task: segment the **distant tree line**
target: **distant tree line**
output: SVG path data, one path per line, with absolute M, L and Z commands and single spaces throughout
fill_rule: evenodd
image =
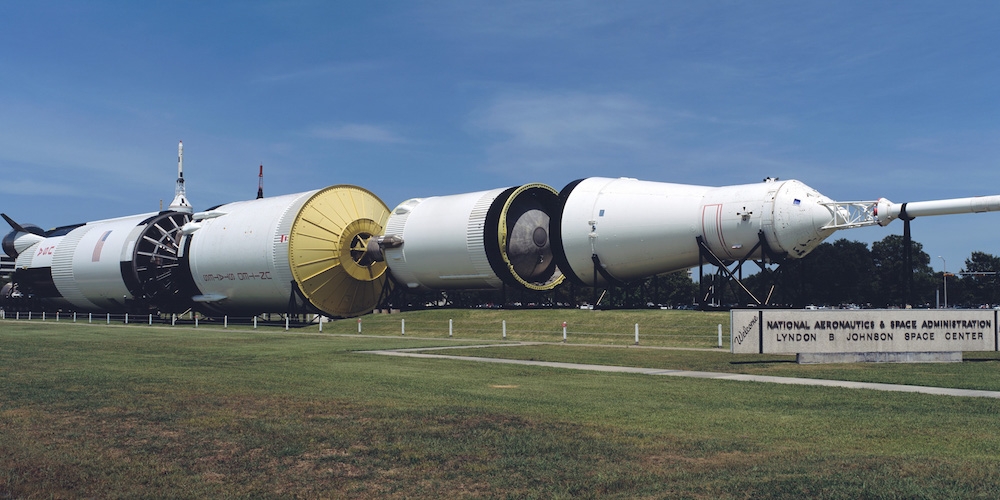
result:
M 944 272 L 934 272 L 930 266 L 931 258 L 923 249 L 923 245 L 915 241 L 911 242 L 912 278 L 907 277 L 903 236 L 891 235 L 873 244 L 870 250 L 865 243 L 840 239 L 832 243 L 823 243 L 803 259 L 787 261 L 776 270 L 767 269 L 745 280 L 750 290 L 769 290 L 772 282 L 775 286 L 770 303 L 795 307 L 803 307 L 809 304 L 831 306 L 855 305 L 875 308 L 907 306 L 907 281 L 912 279 L 909 305 L 916 307 L 933 307 L 944 302 Z M 975 250 L 966 261 L 960 272 L 947 274 L 947 304 L 951 306 L 975 308 L 1000 304 L 1000 281 L 995 273 L 1000 270 L 1000 257 Z
M 628 308 L 689 307 L 696 303 L 698 287 L 686 270 L 656 276 L 606 289 L 577 285 L 568 280 L 554 290 L 546 292 L 534 292 L 507 288 L 497 291 L 452 291 L 414 292 L 398 286 L 389 301 L 389 305 L 403 309 L 430 307 L 493 308 L 515 308 L 576 307 L 594 305 L 605 308 Z
M 932 271 L 930 257 L 919 242 L 911 242 L 912 278 L 907 278 L 903 237 L 891 235 L 869 246 L 865 243 L 843 239 L 821 244 L 803 259 L 789 259 L 776 268 L 770 266 L 762 270 L 750 263 L 744 265 L 748 275 L 742 280 L 750 292 L 763 301 L 769 297 L 768 304 L 798 308 L 810 305 L 837 307 L 851 305 L 868 308 L 901 307 L 907 305 L 907 282 L 912 279 L 909 295 L 912 307 L 934 307 L 944 300 L 944 273 Z M 670 273 L 607 289 L 579 286 L 568 282 L 549 292 L 529 292 L 510 289 L 486 292 L 462 291 L 407 293 L 393 299 L 394 307 L 412 308 L 434 306 L 457 307 L 576 307 L 596 304 L 609 308 L 688 307 L 705 299 L 709 290 L 715 285 L 714 303 L 721 306 L 743 306 L 753 302 L 737 284 L 721 280 L 707 268 L 700 284 L 687 272 Z M 947 275 L 947 302 L 949 306 L 975 308 L 1000 304 L 1000 257 L 974 250 L 957 273 Z

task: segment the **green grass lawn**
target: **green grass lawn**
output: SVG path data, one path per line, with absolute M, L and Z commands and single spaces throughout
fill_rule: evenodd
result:
M 452 309 L 416 311 L 403 314 L 385 314 L 369 315 L 362 318 L 362 333 L 372 335 L 403 335 L 437 338 L 448 338 L 450 320 L 453 338 L 486 341 L 502 340 L 505 323 L 508 340 L 522 341 L 561 342 L 563 333 L 562 323 L 566 322 L 567 342 L 575 344 L 633 345 L 635 341 L 635 324 L 639 325 L 641 345 L 704 348 L 713 348 L 718 346 L 718 327 L 722 325 L 724 349 L 729 350 L 729 314 L 725 312 L 709 312 L 670 310 L 581 310 L 577 309 L 493 310 Z M 324 324 L 324 332 L 357 334 L 357 320 L 341 320 Z
M 455 328 L 455 340 L 446 338 L 448 315 L 455 325 L 508 323 L 509 340 L 531 340 L 529 329 L 551 341 L 561 340 L 561 321 L 568 321 L 568 331 L 606 333 L 659 321 L 661 337 L 654 344 L 711 348 L 716 344 L 716 325 L 729 316 L 683 311 L 526 311 L 437 311 L 364 317 L 361 337 L 355 319 L 296 329 L 128 326 L 61 322 L 0 322 L 0 498 L 156 498 L 302 497 L 409 498 L 477 497 L 502 498 L 801 498 L 994 498 L 1000 496 L 1000 400 L 573 371 L 550 368 L 376 356 L 356 351 L 500 341 L 499 330 L 476 334 Z M 611 342 L 569 339 L 569 344 L 478 349 L 473 353 L 565 361 L 915 383 L 999 390 L 993 361 L 932 365 L 849 365 L 799 366 L 782 357 L 742 357 L 723 352 L 625 348 L 630 342 L 610 335 Z M 406 318 L 406 336 L 393 328 Z

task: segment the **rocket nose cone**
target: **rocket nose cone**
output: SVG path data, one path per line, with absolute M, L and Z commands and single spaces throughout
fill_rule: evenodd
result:
M 798 181 L 788 181 L 777 192 L 774 201 L 774 233 L 771 241 L 775 241 L 780 250 L 795 258 L 804 257 L 830 235 L 835 230 L 822 228 L 834 222 L 834 209 L 829 204 L 832 200 L 810 187 Z

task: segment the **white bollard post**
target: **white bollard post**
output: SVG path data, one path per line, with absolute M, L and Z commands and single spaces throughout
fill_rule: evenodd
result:
M 449 319 L 449 338 L 452 338 L 453 336 L 453 320 L 451 319 Z
M 171 326 L 175 326 L 177 317 L 176 313 L 172 313 L 171 322 Z
M 128 314 L 126 311 L 124 318 L 124 324 L 128 325 Z
M 45 321 L 46 319 L 46 312 L 43 311 L 42 317 L 42 321 Z
M 75 323 L 77 320 L 77 314 L 75 311 L 73 314 L 73 322 Z
M 257 316 L 254 316 L 253 319 L 253 328 L 256 329 L 257 327 Z
M 152 324 L 152 316 L 153 316 L 150 312 L 148 320 L 148 325 L 151 326 Z
M 285 321 L 285 330 L 288 331 L 289 329 L 289 318 L 286 314 Z
M 57 310 L 56 317 L 55 321 L 56 319 L 57 323 L 60 319 L 60 314 Z
M 227 329 L 228 327 L 228 315 L 224 315 L 224 329 Z
M 88 313 L 88 323 L 92 323 L 92 313 Z
M 401 319 L 401 335 L 405 336 L 405 319 Z
M 639 345 L 639 326 L 637 322 L 635 325 L 635 345 Z
M 562 324 L 562 328 L 563 340 L 564 344 L 567 340 L 567 322 L 564 321 Z
M 358 318 L 357 323 L 357 333 L 360 334 L 362 333 L 362 319 L 360 318 Z
M 110 313 L 107 313 L 106 320 L 106 324 L 110 325 Z
M 199 324 L 199 319 L 198 315 L 192 314 L 194 320 L 194 324 L 195 328 L 198 328 Z
M 722 343 L 722 325 L 718 323 L 718 348 L 722 348 L 723 344 Z
M 323 330 L 323 316 L 319 315 L 321 316 L 318 316 L 319 326 L 319 332 L 322 332 Z
M 506 340 L 507 335 L 506 332 L 506 324 L 505 320 L 502 320 L 502 336 L 503 340 Z

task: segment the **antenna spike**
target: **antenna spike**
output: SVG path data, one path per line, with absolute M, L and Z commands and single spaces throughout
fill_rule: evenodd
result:
M 259 199 L 263 198 L 263 167 L 261 163 L 259 171 L 259 182 L 258 186 L 257 199 Z
M 175 186 L 175 197 L 168 208 L 175 211 L 182 212 L 193 212 L 193 208 L 186 197 L 186 193 L 185 184 L 183 176 L 183 143 L 179 140 L 178 149 L 178 175 Z

